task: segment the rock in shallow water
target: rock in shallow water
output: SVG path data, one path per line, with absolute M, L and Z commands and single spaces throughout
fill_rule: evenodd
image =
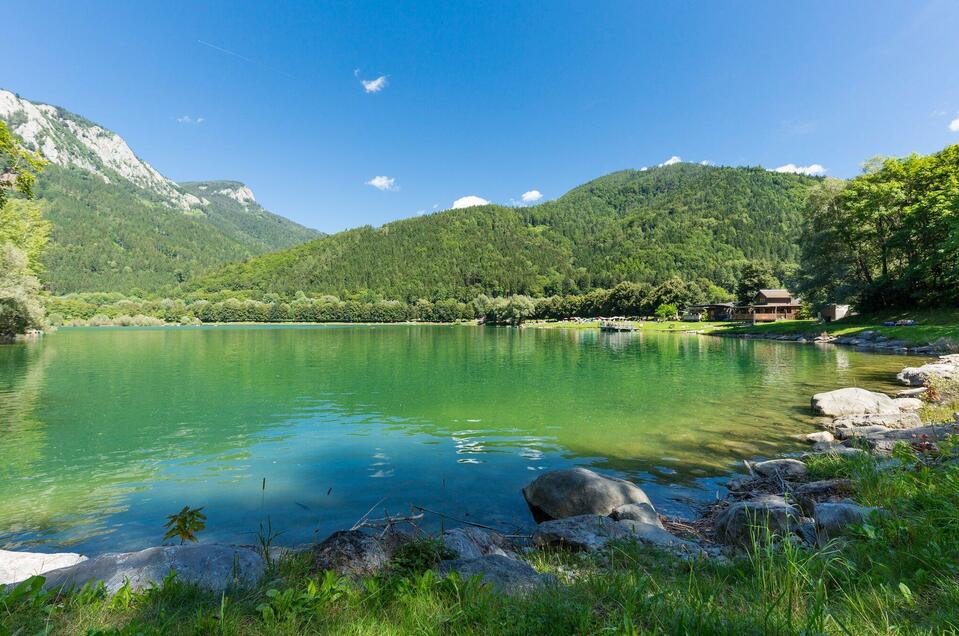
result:
M 762 477 L 779 477 L 783 479 L 802 479 L 807 473 L 807 466 L 802 462 L 795 459 L 775 459 L 753 464 L 752 467 L 753 471 Z
M 81 586 L 88 581 L 103 581 L 108 592 L 115 593 L 128 578 L 132 590 L 140 590 L 153 585 L 160 585 L 169 572 L 175 571 L 179 580 L 218 592 L 230 587 L 244 587 L 254 585 L 262 576 L 264 569 L 263 559 L 254 549 L 247 547 L 210 544 L 153 547 L 137 552 L 105 554 L 82 562 L 76 565 L 47 573 L 46 588 Z
M 837 390 L 815 394 L 810 402 L 814 412 L 820 415 L 835 417 L 850 415 L 877 414 L 898 414 L 900 410 L 889 396 L 859 388 L 845 388 Z
M 74 553 L 41 553 L 0 550 L 0 585 L 16 583 L 36 575 L 43 574 L 50 571 L 75 565 L 87 559 L 87 557 Z
M 821 431 L 812 433 L 806 435 L 804 439 L 808 442 L 814 444 L 821 442 L 831 442 L 835 439 L 832 433 L 825 431 Z
M 546 472 L 523 489 L 523 494 L 534 517 L 538 521 L 563 518 L 587 514 L 608 515 L 617 507 L 627 504 L 646 504 L 652 507 L 652 503 L 642 489 L 628 481 L 604 476 L 584 468 L 576 468 Z

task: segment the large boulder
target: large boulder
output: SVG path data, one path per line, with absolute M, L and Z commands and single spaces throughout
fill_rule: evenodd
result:
M 800 514 L 797 508 L 786 502 L 783 497 L 774 495 L 764 495 L 751 500 L 736 502 L 718 515 L 715 521 L 716 536 L 721 542 L 742 547 L 750 547 L 754 540 L 763 541 L 767 532 L 779 536 L 784 536 L 797 530 L 800 526 Z
M 338 531 L 328 537 L 313 549 L 315 568 L 320 571 L 331 570 L 343 575 L 360 576 L 369 576 L 385 570 L 390 564 L 390 555 L 382 543 L 376 538 L 360 530 Z
M 528 592 L 553 581 L 553 577 L 539 573 L 526 563 L 500 554 L 492 554 L 473 558 L 450 560 L 441 562 L 439 570 L 442 574 L 447 575 L 452 572 L 457 572 L 462 578 L 470 578 L 476 576 L 481 576 L 483 582 L 491 585 L 498 591 L 512 594 Z
M 865 522 L 873 512 L 881 511 L 881 508 L 863 506 L 850 502 L 825 502 L 815 504 L 814 511 L 814 516 L 816 523 L 817 534 L 820 540 L 832 538 L 840 535 L 851 525 L 859 525 Z
M 935 362 L 916 367 L 906 367 L 896 376 L 902 383 L 911 386 L 923 386 L 928 385 L 930 381 L 943 380 L 959 380 L 959 356 L 955 355 L 942 356 Z
M 836 429 L 881 426 L 888 428 L 906 429 L 921 426 L 921 417 L 916 412 L 898 412 L 890 414 L 869 414 L 841 416 L 834 419 L 831 424 Z
M 775 459 L 757 463 L 752 465 L 753 471 L 758 475 L 766 478 L 797 479 L 801 479 L 805 477 L 807 473 L 807 467 L 803 462 L 795 459 Z
M 16 583 L 36 575 L 43 574 L 50 571 L 75 565 L 87 559 L 87 557 L 74 553 L 41 553 L 0 550 L 0 585 Z
M 617 507 L 627 504 L 644 504 L 653 505 L 643 490 L 629 481 L 603 476 L 585 468 L 577 467 L 569 469 L 553 471 L 542 474 L 523 489 L 523 495 L 536 521 L 556 519 L 589 514 L 608 515 Z
M 889 396 L 859 388 L 844 388 L 837 390 L 815 394 L 811 401 L 812 410 L 817 414 L 830 417 L 836 417 L 848 415 L 879 414 L 887 413 L 892 414 L 899 413 L 899 409 Z
M 441 539 L 445 546 L 461 559 L 475 559 L 483 556 L 496 555 L 511 557 L 515 557 L 515 551 L 509 540 L 498 533 L 475 527 L 458 527 L 444 532 Z
M 248 587 L 254 585 L 263 575 L 264 563 L 260 554 L 250 547 L 209 544 L 153 547 L 136 552 L 106 554 L 84 561 L 72 566 L 46 573 L 45 588 L 78 587 L 89 581 L 102 581 L 109 593 L 116 593 L 128 579 L 133 591 L 160 585 L 171 571 L 175 572 L 179 580 L 219 593 L 230 587 Z

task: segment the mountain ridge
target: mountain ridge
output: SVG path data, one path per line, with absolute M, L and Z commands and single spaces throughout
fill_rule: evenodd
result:
M 135 289 L 153 291 L 180 282 L 216 266 L 298 244 L 323 235 L 261 207 L 248 186 L 237 181 L 186 182 L 182 184 L 170 180 L 137 155 L 121 136 L 98 124 L 58 106 L 27 100 L 0 88 L 0 116 L 27 148 L 38 151 L 49 163 L 37 182 L 37 196 L 53 226 L 52 243 L 45 257 L 44 285 L 56 294 L 77 291 L 131 291 Z M 204 183 L 228 183 L 232 197 L 213 192 L 208 196 L 196 188 Z

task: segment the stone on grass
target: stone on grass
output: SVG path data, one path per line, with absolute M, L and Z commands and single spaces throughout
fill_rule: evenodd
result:
M 775 495 L 764 495 L 751 500 L 736 502 L 717 516 L 715 523 L 716 534 L 721 542 L 742 547 L 751 546 L 754 539 L 758 541 L 764 540 L 767 531 L 778 536 L 785 536 L 799 528 L 799 511 L 782 497 Z
M 603 476 L 585 468 L 578 467 L 569 469 L 546 472 L 523 489 L 523 494 L 534 517 L 537 521 L 563 518 L 587 514 L 608 515 L 617 507 L 630 503 L 653 505 L 644 491 L 630 481 Z
M 783 479 L 802 479 L 807 473 L 807 467 L 803 462 L 795 459 L 774 459 L 753 464 L 752 468 L 755 473 L 765 478 L 779 477 Z
M 815 504 L 814 513 L 819 540 L 832 538 L 840 535 L 851 525 L 864 523 L 873 512 L 880 511 L 880 508 L 863 506 L 849 502 L 825 502 Z
M 462 578 L 481 577 L 483 582 L 491 585 L 498 591 L 511 594 L 528 592 L 553 581 L 553 577 L 539 573 L 525 562 L 498 554 L 492 554 L 473 558 L 442 561 L 438 570 L 445 576 L 452 572 L 457 572 Z
M 360 530 L 338 531 L 328 537 L 313 549 L 316 569 L 321 571 L 332 570 L 342 575 L 363 576 L 373 575 L 386 569 L 390 561 L 390 555 L 378 539 Z
M 911 412 L 920 410 L 924 405 L 923 401 L 914 397 L 898 397 L 894 399 L 895 404 L 899 407 L 901 411 Z
M 43 574 L 49 571 L 69 567 L 86 560 L 87 557 L 74 553 L 41 553 L 0 550 L 0 585 L 16 583 L 37 575 Z
M 595 551 L 605 546 L 610 541 L 631 539 L 632 529 L 623 523 L 602 515 L 588 514 L 562 518 L 544 522 L 538 525 L 532 537 L 533 543 L 540 547 L 554 547 L 580 551 Z
M 495 555 L 514 557 L 515 553 L 513 547 L 507 539 L 498 533 L 475 527 L 468 527 L 455 528 L 444 532 L 441 539 L 446 547 L 458 555 L 459 559 L 473 559 L 484 556 Z
M 815 394 L 810 402 L 814 412 L 820 415 L 835 417 L 848 415 L 879 414 L 886 413 L 890 414 L 899 413 L 899 409 L 889 396 L 859 388 L 845 388 L 837 390 Z
M 160 585 L 171 571 L 176 572 L 178 580 L 220 593 L 229 587 L 251 587 L 263 576 L 264 563 L 260 553 L 249 547 L 208 544 L 189 545 L 152 547 L 136 552 L 105 554 L 82 562 L 76 565 L 46 573 L 45 588 L 78 587 L 89 581 L 102 581 L 109 593 L 116 593 L 128 579 L 131 589 L 135 591 Z

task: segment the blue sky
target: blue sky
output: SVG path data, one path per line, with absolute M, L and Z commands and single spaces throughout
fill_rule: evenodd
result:
M 327 232 L 451 207 L 453 201 L 469 194 L 506 205 L 535 189 L 548 200 L 589 179 L 620 169 L 653 166 L 672 157 L 730 165 L 824 166 L 826 174 L 848 178 L 872 155 L 933 151 L 959 140 L 949 123 L 959 118 L 959 2 L 607 2 L 410 2 L 406 3 L 52 2 L 34 0 L 5 6 L 4 63 L 0 68 L 0 85 L 27 98 L 63 106 L 120 133 L 141 157 L 175 180 L 232 179 L 245 181 L 268 209 Z

